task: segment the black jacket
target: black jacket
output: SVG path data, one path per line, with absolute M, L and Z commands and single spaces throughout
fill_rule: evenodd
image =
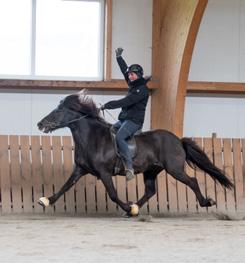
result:
M 127 95 L 122 99 L 108 102 L 104 106 L 105 109 L 110 109 L 123 108 L 119 115 L 118 119 L 122 121 L 126 120 L 130 120 L 140 125 L 143 125 L 145 114 L 146 106 L 148 101 L 149 95 L 149 90 L 146 84 L 149 80 L 142 77 L 132 82 L 129 80 L 128 75 L 126 71 L 128 67 L 124 60 L 121 56 L 117 57 L 117 61 L 122 72 L 129 87 Z

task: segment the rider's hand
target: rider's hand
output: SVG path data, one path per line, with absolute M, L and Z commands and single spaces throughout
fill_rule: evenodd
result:
M 120 57 L 121 56 L 123 52 L 123 48 L 119 47 L 115 50 L 116 56 L 116 57 Z

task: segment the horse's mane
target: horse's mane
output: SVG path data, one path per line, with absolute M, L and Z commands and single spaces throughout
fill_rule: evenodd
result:
M 95 103 L 92 99 L 92 98 L 88 96 L 83 92 L 79 92 L 68 96 L 65 98 L 63 103 L 64 103 L 66 107 L 71 109 L 82 114 L 86 115 L 91 118 L 95 119 L 101 123 L 102 124 L 106 125 L 110 125 L 100 114 L 101 110 L 97 107 Z

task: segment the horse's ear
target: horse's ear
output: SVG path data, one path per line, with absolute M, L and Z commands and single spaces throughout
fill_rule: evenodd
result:
M 87 94 L 87 90 L 86 89 L 82 89 L 82 90 L 78 92 L 79 100 L 83 101 L 83 100 Z
M 83 96 L 86 96 L 87 94 L 87 89 L 83 89 L 77 93 L 81 95 Z

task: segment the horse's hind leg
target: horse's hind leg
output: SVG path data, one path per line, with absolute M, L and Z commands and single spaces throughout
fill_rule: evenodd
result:
M 180 166 L 179 169 L 176 169 L 176 165 L 173 169 L 166 167 L 166 171 L 176 179 L 185 184 L 191 188 L 195 194 L 198 201 L 201 207 L 208 207 L 216 204 L 215 201 L 210 198 L 205 198 L 202 194 L 199 187 L 197 179 L 194 177 L 190 177 L 185 173 L 184 168 L 184 164 L 181 168 Z
M 139 207 L 142 207 L 154 194 L 155 196 L 156 190 L 156 180 L 157 174 L 161 172 L 162 168 L 158 167 L 153 167 L 153 168 L 148 170 L 143 173 L 144 179 L 145 188 L 145 192 L 141 199 L 136 203 Z

